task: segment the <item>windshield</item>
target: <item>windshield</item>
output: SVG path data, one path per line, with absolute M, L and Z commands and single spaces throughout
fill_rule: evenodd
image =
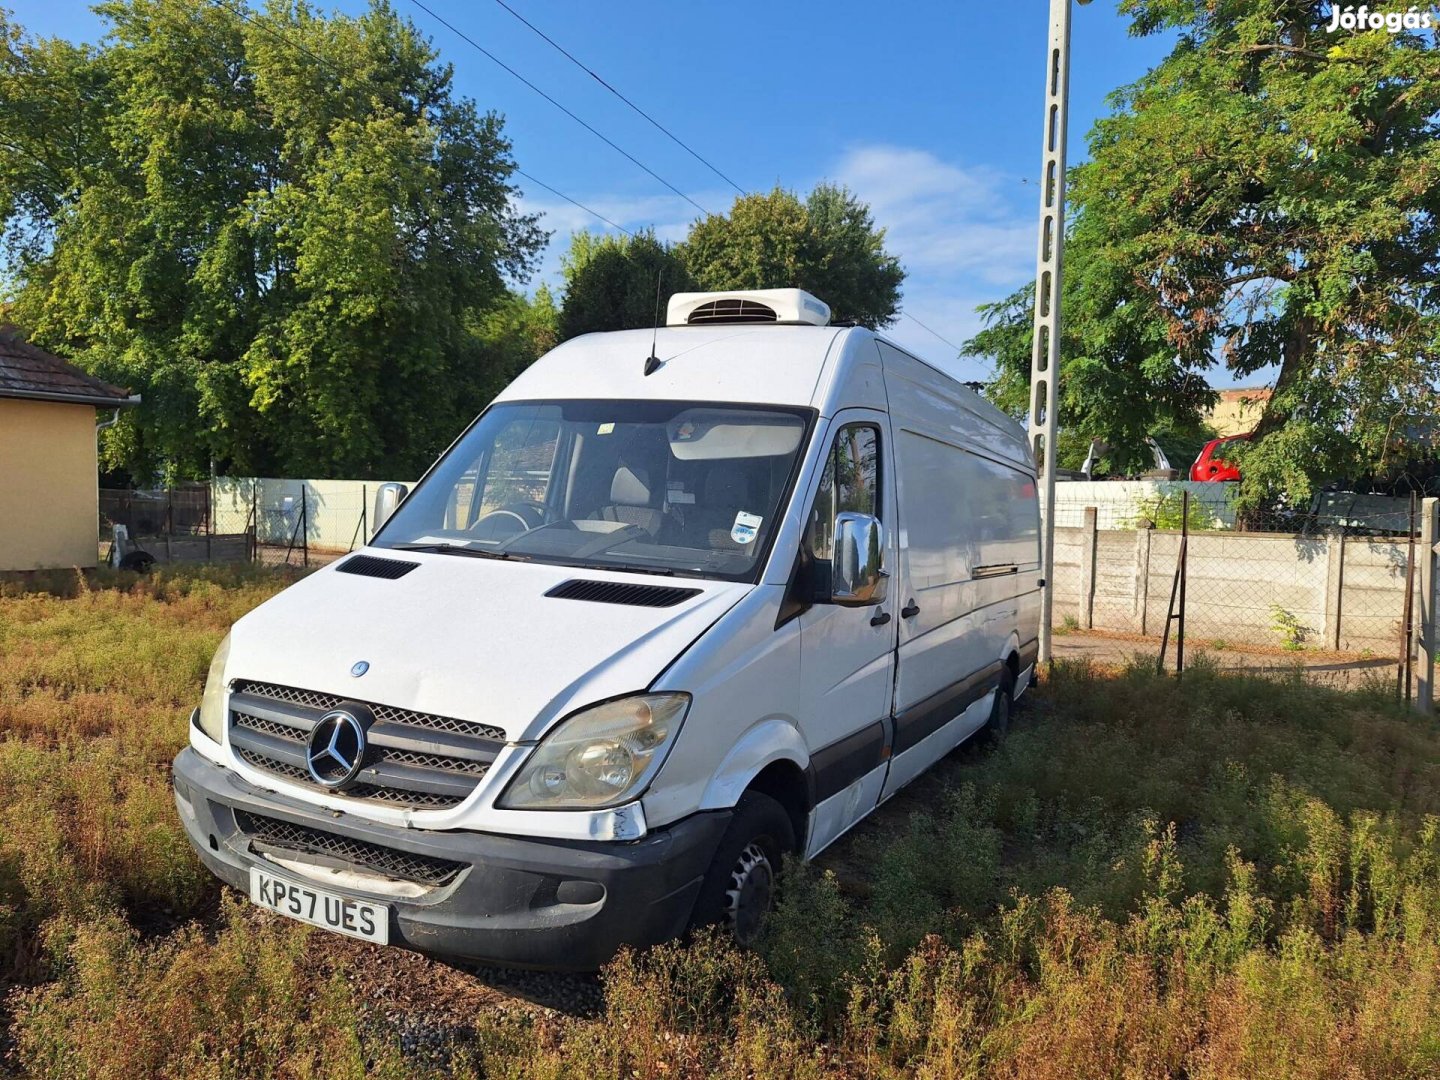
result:
M 809 422 L 808 411 L 675 402 L 597 401 L 498 404 L 487 411 L 386 523 L 373 545 L 649 572 L 752 581 L 758 573 L 794 474 Z

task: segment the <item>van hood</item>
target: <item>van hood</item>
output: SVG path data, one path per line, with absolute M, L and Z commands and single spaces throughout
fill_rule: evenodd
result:
M 452 555 L 367 549 L 365 554 L 417 564 L 400 578 L 390 579 L 341 572 L 339 562 L 308 576 L 242 618 L 233 628 L 225 678 L 267 682 L 483 723 L 503 729 L 511 742 L 537 740 L 555 720 L 584 705 L 646 689 L 688 646 L 753 587 L 747 584 L 481 559 Z M 695 590 L 672 606 L 656 607 L 545 596 L 553 588 L 572 580 Z M 361 677 L 350 674 L 361 660 L 369 666 Z

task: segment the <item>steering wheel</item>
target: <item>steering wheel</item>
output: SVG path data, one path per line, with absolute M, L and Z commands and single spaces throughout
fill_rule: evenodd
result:
M 467 530 L 481 539 L 503 541 L 547 524 L 551 514 L 550 509 L 542 503 L 532 500 L 519 500 L 506 504 L 482 516 Z

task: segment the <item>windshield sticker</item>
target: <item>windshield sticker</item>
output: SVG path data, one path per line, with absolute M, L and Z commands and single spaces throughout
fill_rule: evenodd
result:
M 730 535 L 734 542 L 743 545 L 748 545 L 754 541 L 759 528 L 763 521 L 763 517 L 740 510 L 737 514 Z
M 615 429 L 615 424 L 611 422 L 599 424 L 597 431 L 597 435 L 607 435 L 613 433 Z

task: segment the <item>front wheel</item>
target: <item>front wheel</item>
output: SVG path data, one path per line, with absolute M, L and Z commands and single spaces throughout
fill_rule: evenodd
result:
M 692 930 L 715 925 L 742 947 L 752 947 L 759 939 L 777 897 L 778 876 L 784 855 L 795 850 L 794 830 L 789 815 L 777 801 L 757 791 L 743 794 L 702 884 L 691 923 Z
M 988 734 L 994 740 L 1003 740 L 1008 732 L 1013 708 L 1014 684 L 1014 677 L 1007 667 L 1000 684 L 995 693 L 990 716 L 987 721 L 985 727 Z

